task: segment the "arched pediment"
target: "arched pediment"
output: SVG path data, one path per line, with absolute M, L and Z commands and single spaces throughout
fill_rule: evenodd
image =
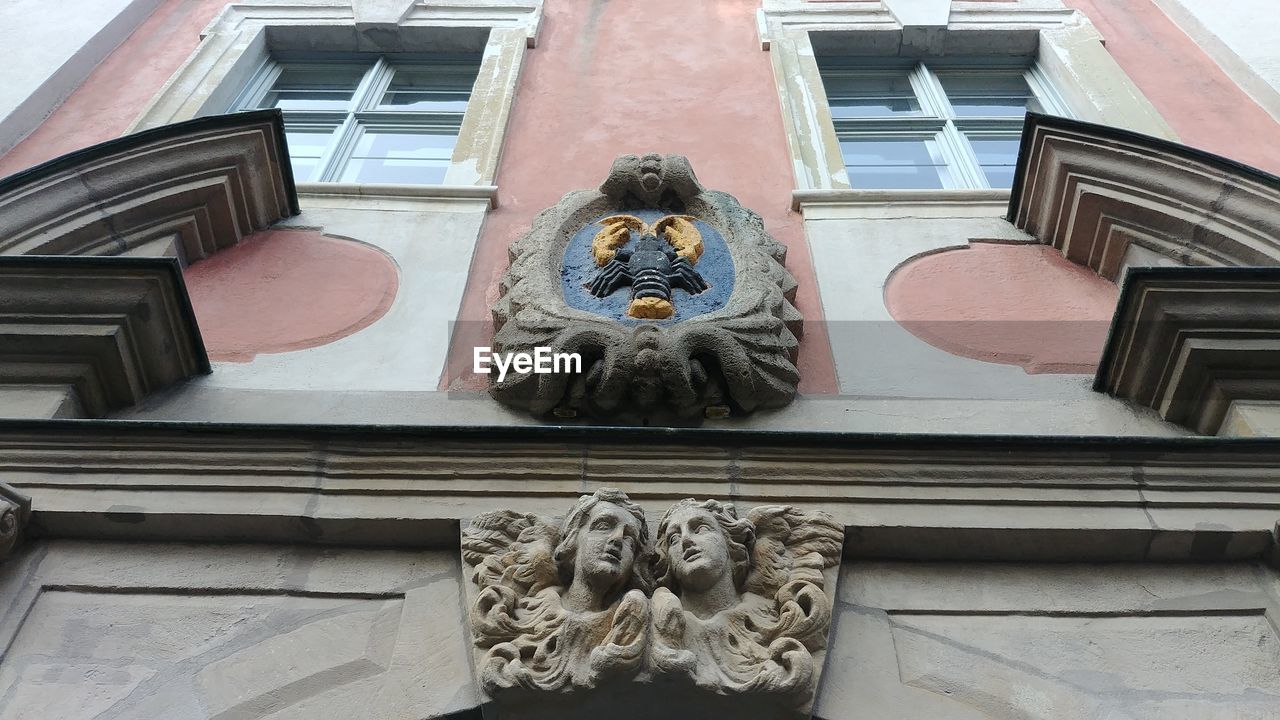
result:
M 1255 168 L 1179 144 L 1115 128 L 1040 114 L 1028 113 L 1007 219 L 1019 228 L 1061 251 L 1066 258 L 1091 268 L 1107 279 L 1117 280 L 1125 266 L 1153 263 L 1132 261 L 1134 247 L 1167 259 L 1168 264 L 1203 266 L 1249 266 L 1280 265 L 1280 178 Z
M 152 129 L 74 152 L 0 180 L 0 302 L 6 319 L 0 334 L 0 391 L 9 407 L 51 406 L 52 410 L 32 410 L 36 414 L 99 417 L 135 404 L 171 384 L 211 371 L 208 358 L 189 302 L 180 264 L 198 261 L 298 212 L 297 196 L 287 158 L 282 117 L 277 109 L 204 118 Z
M 1123 287 L 1093 388 L 1151 409 L 1165 419 L 1202 434 L 1268 434 L 1280 416 L 1280 312 L 1276 312 L 1280 278 L 1280 178 L 1233 161 L 1178 144 L 1122 130 L 1044 115 L 1028 114 L 1007 219 L 1072 260 L 1110 279 L 1123 279 Z
M 299 212 L 296 192 L 286 153 L 282 119 L 277 109 L 201 118 L 147 130 L 76 151 L 0 180 L 0 255 L 74 255 L 165 254 L 145 250 L 154 243 L 173 243 L 182 262 L 191 263 L 237 243 L 245 236 Z

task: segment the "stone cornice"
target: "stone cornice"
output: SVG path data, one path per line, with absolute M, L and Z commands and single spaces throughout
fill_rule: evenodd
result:
M 1026 120 L 1007 220 L 1060 251 L 1065 257 L 1114 280 L 1125 265 L 1125 255 L 1131 243 L 1185 265 L 1280 265 L 1280 178 L 1248 166 L 1179 144 L 1107 126 L 1030 113 Z
M 1165 419 L 1204 434 L 1217 433 L 1232 402 L 1239 400 L 1280 401 L 1280 268 L 1149 268 L 1129 270 L 1095 382 L 1095 389 L 1154 409 Z
M 0 479 L 33 496 L 35 532 L 45 536 L 168 540 L 256 540 L 411 546 L 452 546 L 460 522 L 480 512 L 518 505 L 528 511 L 554 517 L 574 497 L 597 486 L 619 486 L 651 513 L 687 495 L 730 499 L 745 506 L 780 503 L 830 512 L 846 529 L 846 556 L 865 557 L 1057 560 L 1215 560 L 1259 557 L 1268 548 L 1280 505 L 1280 441 L 1206 438 L 1161 439 L 893 436 L 587 427 L 421 428 L 287 427 L 68 421 L 0 422 Z
M 100 418 L 111 411 L 139 403 L 152 392 L 211 370 L 177 262 L 172 258 L 0 256 L 0 386 L 62 386 L 72 388 L 81 410 L 90 416 Z
M 0 180 L 0 255 L 117 255 L 158 242 L 174 242 L 185 262 L 194 262 L 238 242 L 248 234 L 299 212 L 291 169 L 285 158 L 283 123 L 278 109 L 202 118 L 155 128 L 76 151 Z

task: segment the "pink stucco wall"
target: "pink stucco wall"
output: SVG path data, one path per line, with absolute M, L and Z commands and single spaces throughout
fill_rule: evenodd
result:
M 798 305 L 808 320 L 800 358 L 803 392 L 834 392 L 835 379 L 811 262 L 799 216 L 788 210 L 793 183 L 768 54 L 759 50 L 754 16 L 759 0 L 653 0 L 635 3 L 604 0 L 547 0 L 539 47 L 528 51 L 499 171 L 500 207 L 486 219 L 460 315 L 460 327 L 484 327 L 506 259 L 507 245 L 529 227 L 534 215 L 570 189 L 596 186 L 617 154 L 655 151 L 687 154 L 705 185 L 728 191 L 764 216 L 767 228 L 790 248 L 788 266 L 800 282 Z M 1065 0 L 1085 12 L 1106 36 L 1110 52 L 1187 143 L 1280 173 L 1280 126 L 1245 94 L 1150 0 Z M 121 134 L 199 42 L 199 31 L 227 4 L 226 0 L 167 0 L 122 46 L 112 53 L 43 125 L 0 160 L 0 176 Z M 482 330 L 479 337 L 455 337 L 455 350 L 488 341 Z
M 1029 373 L 1091 373 L 1096 369 L 1118 296 L 1117 285 L 1062 257 L 1054 248 L 1036 244 L 974 243 L 965 247 L 924 255 L 900 265 L 891 275 L 885 287 L 885 303 L 892 316 L 910 332 L 934 346 L 954 354 L 990 362 L 1020 365 Z
M 528 229 L 537 212 L 556 203 L 567 190 L 597 187 L 617 155 L 655 152 L 687 155 L 705 187 L 726 191 L 763 216 L 767 230 L 788 247 L 788 267 L 800 283 L 797 305 L 807 320 L 799 358 L 803 393 L 835 392 L 835 378 L 810 256 L 799 215 L 788 210 L 793 181 L 769 55 L 760 49 L 754 22 L 760 0 L 647 0 L 643 2 L 596 0 L 546 0 L 544 23 L 537 48 L 527 52 L 498 174 L 499 207 L 488 216 L 478 245 L 454 341 L 453 368 L 469 368 L 471 346 L 487 344 L 489 307 L 497 298 L 497 282 L 507 265 L 507 245 Z
M 390 309 L 398 288 L 398 273 L 395 263 L 381 251 L 361 243 L 322 235 L 318 231 L 281 229 L 254 233 L 239 243 L 187 268 L 185 277 L 195 314 L 211 359 L 218 361 L 247 362 L 258 354 L 298 350 L 323 345 L 352 334 L 372 324 Z
M 1280 124 L 1258 105 L 1151 0 L 1064 0 L 1065 4 L 1083 11 L 1103 35 L 1109 52 L 1169 123 L 1184 144 L 1212 152 L 1275 173 L 1280 173 Z M 1275 18 L 1258 18 L 1261 23 L 1275 23 Z
M 224 0 L 167 0 L 119 47 L 111 53 L 44 123 L 0 159 L 0 178 L 7 175 L 69 152 L 120 136 L 168 79 L 197 47 L 200 32 L 228 2 Z

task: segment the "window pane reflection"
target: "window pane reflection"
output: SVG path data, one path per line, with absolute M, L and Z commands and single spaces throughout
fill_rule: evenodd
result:
M 289 66 L 284 68 L 259 107 L 276 107 L 286 110 L 345 110 L 350 105 L 355 92 L 367 68 L 363 66 L 332 65 L 328 66 Z
M 340 180 L 346 182 L 369 182 L 418 184 L 442 182 L 451 158 L 456 136 L 447 134 L 394 130 L 365 130 L 356 144 L 351 157 L 343 169 Z
M 920 138 L 870 138 L 841 141 L 841 148 L 851 184 L 854 188 L 881 189 L 937 189 L 950 186 L 950 174 L 935 140 Z
M 994 188 L 1009 188 L 1012 184 L 1020 142 L 1019 138 L 1015 136 L 994 137 L 970 136 L 969 141 L 990 186 Z
M 1028 110 L 1038 112 L 1042 110 L 1040 103 L 1036 100 L 1021 72 L 1015 73 L 966 73 L 939 73 L 939 78 L 957 117 L 1021 117 Z

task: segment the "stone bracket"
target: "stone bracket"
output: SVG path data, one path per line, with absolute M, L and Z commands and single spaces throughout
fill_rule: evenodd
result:
M 149 393 L 211 370 L 176 258 L 16 256 L 0 259 L 0 377 L 0 386 L 71 387 L 84 413 L 93 418 L 143 401 Z
M 1163 418 L 1203 434 L 1216 434 L 1234 401 L 1280 401 L 1280 268 L 1144 268 L 1131 269 L 1127 276 L 1093 388 L 1153 409 Z

